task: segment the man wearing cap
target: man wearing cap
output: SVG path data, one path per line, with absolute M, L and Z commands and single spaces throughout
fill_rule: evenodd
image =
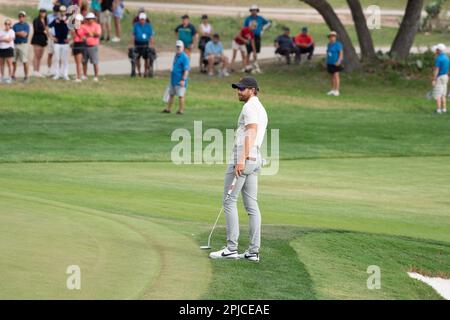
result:
M 286 59 L 287 64 L 290 64 L 291 60 L 291 59 L 290 55 L 297 52 L 293 40 L 290 36 L 290 30 L 288 27 L 284 27 L 283 30 L 284 31 L 282 35 L 278 36 L 275 40 L 275 45 L 276 49 L 275 53 L 285 57 Z
M 433 88 L 433 96 L 436 100 L 437 107 L 436 112 L 439 114 L 447 112 L 446 103 L 446 99 L 448 87 L 448 80 L 449 62 L 450 64 L 449 58 L 446 54 L 446 46 L 441 43 L 433 47 L 436 55 L 434 68 L 433 73 L 433 78 L 432 82 Z
M 19 61 L 23 64 L 24 72 L 24 83 L 28 82 L 28 76 L 29 72 L 28 63 L 28 49 L 29 51 L 28 43 L 28 39 L 30 31 L 30 27 L 26 21 L 26 14 L 24 11 L 20 11 L 18 17 L 18 22 L 13 25 L 13 31 L 15 32 L 14 49 L 14 61 L 13 66 L 12 79 L 15 79 L 15 76 L 17 68 L 17 64 Z
M 217 33 L 213 35 L 212 40 L 207 43 L 204 51 L 204 57 L 208 62 L 208 72 L 209 76 L 214 76 L 214 66 L 217 64 L 222 64 L 221 75 L 226 77 L 230 75 L 227 70 L 228 66 L 228 58 L 225 56 L 222 43 L 220 41 L 220 37 Z
M 340 77 L 339 73 L 343 70 L 342 65 L 343 57 L 343 46 L 341 42 L 337 40 L 337 34 L 335 31 L 331 31 L 328 35 L 329 41 L 327 48 L 327 60 L 326 58 L 327 66 L 327 70 L 330 75 L 331 73 L 332 81 L 332 90 L 327 93 L 327 95 L 338 96 L 340 95 L 339 88 L 340 90 Z
M 260 148 L 263 142 L 268 121 L 267 114 L 257 95 L 259 89 L 257 81 L 251 77 L 246 77 L 231 86 L 237 90 L 238 99 L 245 103 L 239 116 L 235 138 L 232 157 L 225 174 L 224 184 L 223 205 L 226 220 L 227 238 L 227 246 L 220 250 L 209 254 L 211 259 L 245 259 L 256 262 L 260 261 L 259 250 L 260 252 L 261 216 L 257 200 L 258 176 L 262 161 L 260 153 Z M 238 254 L 239 222 L 237 203 L 239 193 L 241 193 L 244 205 L 249 217 L 249 247 L 243 254 Z M 236 176 L 237 180 L 228 198 L 227 194 Z
M 50 36 L 53 41 L 54 52 L 53 56 L 52 65 L 53 80 L 57 80 L 61 78 L 65 80 L 69 80 L 68 72 L 69 46 L 69 29 L 66 22 L 66 6 L 61 6 L 59 12 L 57 16 L 47 27 L 54 30 Z
M 143 12 L 139 14 L 139 22 L 133 25 L 133 33 L 132 38 L 134 43 L 136 56 L 136 66 L 139 76 L 141 76 L 141 69 L 140 58 L 142 57 L 144 60 L 144 75 L 148 75 L 149 69 L 150 68 L 149 61 L 149 48 L 153 47 L 154 45 L 153 29 L 150 23 L 147 22 L 147 15 Z
M 254 53 L 260 53 L 261 45 L 261 37 L 264 31 L 271 26 L 271 22 L 263 17 L 259 15 L 260 10 L 258 6 L 255 4 L 249 8 L 250 14 L 244 21 L 244 27 L 248 27 L 252 21 L 256 21 L 256 27 L 254 31 L 253 30 L 255 44 L 254 49 L 251 45 L 247 44 L 247 51 L 248 55 L 255 50 L 257 51 Z M 261 71 L 257 62 L 257 55 L 254 55 L 254 59 L 255 69 L 256 73 Z
M 98 45 L 99 47 L 100 38 L 102 34 L 102 29 L 100 25 L 96 21 L 96 17 L 94 13 L 90 12 L 85 17 L 87 23 L 83 24 L 81 28 L 82 28 L 86 39 L 86 50 L 84 51 L 83 64 L 83 71 L 85 79 L 87 79 L 87 75 L 88 63 L 89 61 L 93 64 L 94 68 L 94 76 L 93 80 L 98 83 L 99 66 Z
M 298 35 L 294 37 L 294 41 L 296 46 L 298 50 L 297 51 L 296 62 L 300 63 L 301 61 L 301 54 L 308 54 L 307 59 L 310 61 L 314 52 L 314 42 L 312 37 L 308 32 L 308 28 L 305 26 Z
M 184 45 L 184 50 L 189 58 L 190 58 L 191 52 L 198 36 L 195 26 L 192 24 L 190 22 L 189 16 L 186 14 L 181 17 L 182 19 L 182 23 L 175 28 L 175 32 L 177 37 L 177 39 L 182 41 Z
M 190 69 L 190 61 L 187 55 L 184 50 L 184 43 L 180 40 L 176 40 L 176 52 L 173 63 L 170 80 L 170 84 L 167 90 L 169 96 L 166 108 L 161 113 L 171 113 L 172 103 L 173 105 L 174 96 L 179 96 L 179 109 L 177 112 L 178 116 L 184 114 L 185 104 L 185 93 L 187 88 L 189 71 Z

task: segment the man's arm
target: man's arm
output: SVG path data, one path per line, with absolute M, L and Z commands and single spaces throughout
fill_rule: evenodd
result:
M 433 74 L 432 85 L 435 86 L 437 77 L 439 73 L 439 69 L 440 70 L 438 66 L 435 66 L 433 69 Z
M 245 134 L 244 147 L 238 159 L 238 161 L 235 167 L 235 172 L 236 176 L 241 176 L 245 168 L 245 160 L 249 157 L 250 151 L 253 147 L 256 139 L 257 129 L 257 124 L 255 123 L 251 123 L 245 126 Z
M 343 55 L 343 51 L 342 49 L 339 53 L 339 57 L 337 63 L 336 61 L 336 66 L 342 65 L 341 64 L 343 60 L 344 54 Z
M 189 74 L 189 70 L 185 70 L 183 74 L 182 79 L 180 82 L 180 87 L 185 87 L 186 80 Z

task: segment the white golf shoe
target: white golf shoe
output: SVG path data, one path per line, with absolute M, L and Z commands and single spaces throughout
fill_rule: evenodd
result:
M 239 258 L 242 259 L 246 259 L 253 262 L 259 262 L 260 259 L 259 254 L 260 253 L 250 253 L 248 250 L 241 254 L 239 254 Z
M 237 250 L 233 251 L 228 250 L 228 249 L 229 248 L 225 247 L 220 250 L 215 252 L 211 252 L 209 256 L 212 259 L 239 259 L 239 255 Z

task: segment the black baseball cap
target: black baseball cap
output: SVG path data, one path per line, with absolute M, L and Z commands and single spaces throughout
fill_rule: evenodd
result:
M 259 87 L 257 81 L 252 77 L 244 77 L 237 83 L 233 83 L 232 86 L 233 89 L 254 88 L 257 89 L 259 92 Z

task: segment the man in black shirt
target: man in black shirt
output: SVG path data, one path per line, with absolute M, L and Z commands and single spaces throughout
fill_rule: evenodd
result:
M 106 41 L 110 41 L 111 27 L 112 13 L 114 9 L 115 0 L 99 0 L 101 5 L 100 19 L 101 27 L 103 31 L 106 36 Z M 104 39 L 103 35 L 100 40 L 104 40 Z
M 276 38 L 275 43 L 276 50 L 275 53 L 283 56 L 286 58 L 287 64 L 290 64 L 290 56 L 292 53 L 296 53 L 296 47 L 293 40 L 290 36 L 290 30 L 288 27 L 284 27 L 286 28 L 283 28 L 284 33 Z
M 54 43 L 54 53 L 52 59 L 52 67 L 51 67 L 54 81 L 60 78 L 66 80 L 70 80 L 68 74 L 68 67 L 69 51 L 70 49 L 68 36 L 69 34 L 69 29 L 66 22 L 66 10 L 65 6 L 61 6 L 59 12 L 56 17 L 48 26 L 49 30 L 53 29 L 54 32 L 47 32 L 47 34 L 51 36 Z

